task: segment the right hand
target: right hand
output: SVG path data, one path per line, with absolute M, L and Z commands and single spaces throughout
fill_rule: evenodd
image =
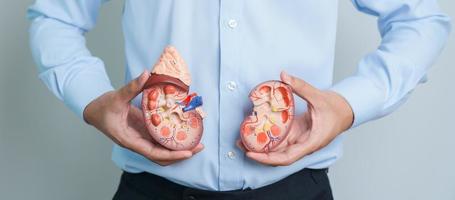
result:
M 130 104 L 130 101 L 143 91 L 143 87 L 149 77 L 149 73 L 145 70 L 140 76 L 133 80 L 123 87 L 117 90 L 108 92 L 95 99 L 86 106 L 83 115 L 85 121 L 96 128 L 103 133 L 113 141 L 122 147 L 129 149 L 140 154 L 158 164 L 164 166 L 189 158 L 203 149 L 203 145 L 199 144 L 193 150 L 175 151 L 169 150 L 163 147 L 154 141 L 149 134 L 146 127 L 142 113 L 138 108 Z

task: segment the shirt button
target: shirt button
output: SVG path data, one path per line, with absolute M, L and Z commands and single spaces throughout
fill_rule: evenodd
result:
M 231 159 L 235 159 L 235 153 L 233 151 L 229 151 L 227 154 L 227 156 Z
M 232 19 L 231 18 L 228 22 L 228 26 L 232 29 L 236 28 L 238 26 L 238 22 L 236 20 Z
M 227 88 L 231 91 L 233 91 L 237 88 L 237 84 L 233 81 L 229 81 L 227 84 Z

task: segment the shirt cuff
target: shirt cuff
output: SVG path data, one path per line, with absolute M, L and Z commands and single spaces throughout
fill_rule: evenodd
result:
M 74 77 L 72 81 L 65 87 L 64 96 L 64 103 L 80 118 L 85 122 L 83 115 L 83 113 L 87 105 L 95 99 L 107 92 L 114 90 L 105 72 L 100 74 L 89 71 L 83 72 L 78 76 Z
M 84 110 L 87 105 L 95 99 L 107 92 L 114 90 L 111 84 L 103 65 L 98 64 L 88 68 L 79 68 L 79 70 L 74 70 L 73 73 L 64 73 L 67 71 L 60 72 L 60 69 L 66 69 L 62 68 L 54 69 L 40 75 L 40 79 L 63 101 L 65 105 L 71 109 L 77 116 L 85 122 L 83 115 Z M 63 73 L 68 74 L 64 81 L 59 81 L 65 83 L 57 84 L 52 84 L 53 80 L 58 80 L 58 78 L 49 78 L 52 77 L 61 77 L 58 75 Z M 60 90 L 54 88 L 56 85 L 60 85 Z M 76 68 L 81 66 L 73 66 Z
M 385 101 L 385 94 L 384 90 L 368 78 L 357 75 L 358 76 L 351 76 L 332 86 L 329 90 L 333 91 L 344 97 L 351 107 L 354 114 L 354 121 L 351 128 L 357 127 L 359 125 L 369 121 L 375 119 L 379 118 Z

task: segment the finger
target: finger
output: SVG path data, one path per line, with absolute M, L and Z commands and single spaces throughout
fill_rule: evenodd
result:
M 282 71 L 280 75 L 281 80 L 287 84 L 290 85 L 294 92 L 294 93 L 305 100 L 310 103 L 313 102 L 314 98 L 319 94 L 319 90 L 303 80 L 288 74 L 284 71 Z
M 181 160 L 177 160 L 175 161 L 152 161 L 161 166 L 167 166 L 177 162 Z
M 294 144 L 290 142 L 292 141 L 288 139 L 284 140 L 286 141 L 279 142 L 281 143 L 279 145 L 274 147 L 273 149 L 269 150 L 269 152 L 283 152 L 287 150 L 285 149 L 287 149 L 289 145 Z M 288 138 L 292 137 L 291 133 L 289 133 L 287 137 Z
M 311 153 L 313 151 L 311 151 L 313 147 L 305 144 L 306 143 L 296 143 L 298 144 L 290 145 L 289 147 L 286 151 L 280 152 L 258 153 L 252 152 L 248 152 L 246 156 L 260 163 L 268 165 L 277 166 L 286 166 L 291 164 L 295 162 L 305 156 Z
M 131 114 L 132 119 L 138 121 L 144 121 L 144 117 L 142 111 L 140 109 L 133 105 L 131 105 L 130 109 L 130 113 L 128 114 Z
M 252 152 L 248 152 L 247 151 L 246 156 L 258 162 L 266 165 L 279 166 L 284 166 L 288 165 L 293 162 L 292 161 L 291 159 L 287 157 L 288 155 L 284 152 L 276 152 L 262 153 Z
M 173 163 L 181 161 L 190 158 L 188 157 L 184 157 L 184 158 L 172 160 L 158 160 L 155 162 L 160 162 L 162 164 L 166 165 L 173 164 Z M 204 145 L 200 143 L 196 147 L 189 151 L 193 154 L 189 157 L 191 157 L 200 152 L 204 149 Z M 167 149 L 163 148 L 165 149 L 163 150 L 169 150 Z M 171 151 L 172 153 L 172 150 Z
M 204 149 L 204 145 L 201 143 L 199 143 L 196 147 L 191 150 L 193 154 L 194 155 L 198 153 Z
M 149 141 L 142 138 L 134 138 L 129 141 L 129 143 L 127 147 L 136 152 L 144 156 L 153 161 L 170 161 L 186 159 L 192 156 L 193 154 L 192 152 L 187 150 L 183 151 L 172 151 L 158 145 L 155 145 Z
M 149 133 L 148 133 L 146 125 L 144 121 L 143 113 L 136 107 L 134 105 L 130 105 L 130 109 L 128 115 L 128 123 L 130 127 L 134 129 L 141 135 L 145 138 L 151 139 L 149 138 L 151 138 Z
M 149 74 L 147 70 L 144 70 L 144 72 L 136 78 L 128 83 L 128 84 L 119 89 L 118 93 L 120 97 L 123 101 L 128 102 L 132 100 L 134 98 L 141 92 L 142 92 L 143 88 L 149 77 Z
M 153 161 L 156 163 L 162 166 L 166 166 L 186 159 L 188 158 L 183 158 L 185 159 L 181 159 L 169 161 L 163 161 L 157 160 L 159 161 Z M 191 150 L 193 154 L 193 156 L 198 153 L 204 149 L 204 145 L 200 143 L 196 147 Z
M 243 151 L 246 152 L 248 151 L 241 140 L 242 139 L 238 139 L 236 142 L 236 146 Z

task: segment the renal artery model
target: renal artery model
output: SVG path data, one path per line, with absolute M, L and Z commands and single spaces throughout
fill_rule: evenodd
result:
M 202 109 L 202 98 L 195 93 L 188 94 L 191 81 L 191 77 L 187 66 L 183 59 L 174 47 L 169 46 L 165 48 L 157 63 L 153 67 L 150 77 L 144 87 L 142 102 L 142 108 L 147 128 L 153 139 L 165 147 L 172 150 L 188 150 L 194 148 L 201 140 L 203 129 L 203 118 L 205 114 Z
M 288 85 L 280 81 L 267 81 L 256 86 L 250 93 L 249 98 L 253 103 L 254 107 L 251 115 L 245 118 L 241 125 L 240 132 L 241 138 L 244 145 L 248 150 L 256 152 L 266 152 L 273 151 L 287 136 L 293 120 L 294 112 L 294 102 L 292 90 Z

